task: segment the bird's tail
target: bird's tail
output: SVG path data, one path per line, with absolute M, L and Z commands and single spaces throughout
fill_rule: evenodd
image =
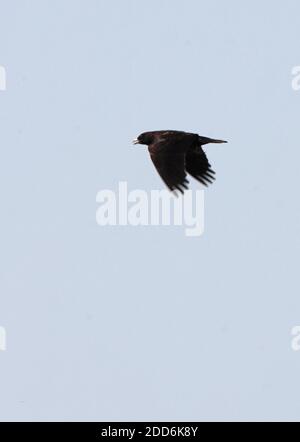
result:
M 227 143 L 227 141 L 216 139 L 209 138 L 205 137 L 199 136 L 199 144 L 202 145 L 212 143 L 219 144 L 223 143 Z

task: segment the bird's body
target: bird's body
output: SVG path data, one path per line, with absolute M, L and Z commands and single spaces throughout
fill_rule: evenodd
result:
M 178 131 L 169 130 L 165 131 L 160 131 L 146 132 L 140 135 L 134 142 L 134 144 L 141 144 L 148 145 L 148 149 L 153 163 L 164 182 L 171 191 L 178 190 L 183 193 L 184 189 L 188 189 L 187 173 L 206 186 L 214 181 L 214 177 L 215 173 L 212 169 L 202 148 L 203 145 L 210 143 L 226 143 L 226 141 L 202 137 L 197 134 Z

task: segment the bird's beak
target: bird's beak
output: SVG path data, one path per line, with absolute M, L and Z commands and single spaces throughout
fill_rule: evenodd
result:
M 135 146 L 135 144 L 139 144 L 139 140 L 137 138 L 132 141 L 132 142 Z

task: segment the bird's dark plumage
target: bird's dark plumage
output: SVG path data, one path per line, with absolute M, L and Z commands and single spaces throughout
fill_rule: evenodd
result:
M 148 149 L 152 160 L 159 174 L 167 186 L 171 191 L 178 190 L 183 193 L 188 187 L 187 173 L 206 186 L 215 180 L 215 173 L 212 169 L 204 152 L 202 146 L 209 143 L 226 143 L 226 141 L 202 137 L 196 134 L 178 131 L 155 131 L 151 132 L 146 132 L 140 135 L 134 142 L 134 144 L 141 144 L 148 145 Z

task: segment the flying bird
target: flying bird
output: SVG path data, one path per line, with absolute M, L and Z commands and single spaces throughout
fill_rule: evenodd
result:
M 145 132 L 138 136 L 132 143 L 135 144 L 147 145 L 151 159 L 158 173 L 168 188 L 172 191 L 179 190 L 182 194 L 188 187 L 189 182 L 186 175 L 189 174 L 201 183 L 206 186 L 212 183 L 215 179 L 215 173 L 212 169 L 204 151 L 201 146 L 211 143 L 228 143 L 226 141 L 199 136 L 198 134 L 176 131 L 166 130 L 168 131 L 157 131 Z

